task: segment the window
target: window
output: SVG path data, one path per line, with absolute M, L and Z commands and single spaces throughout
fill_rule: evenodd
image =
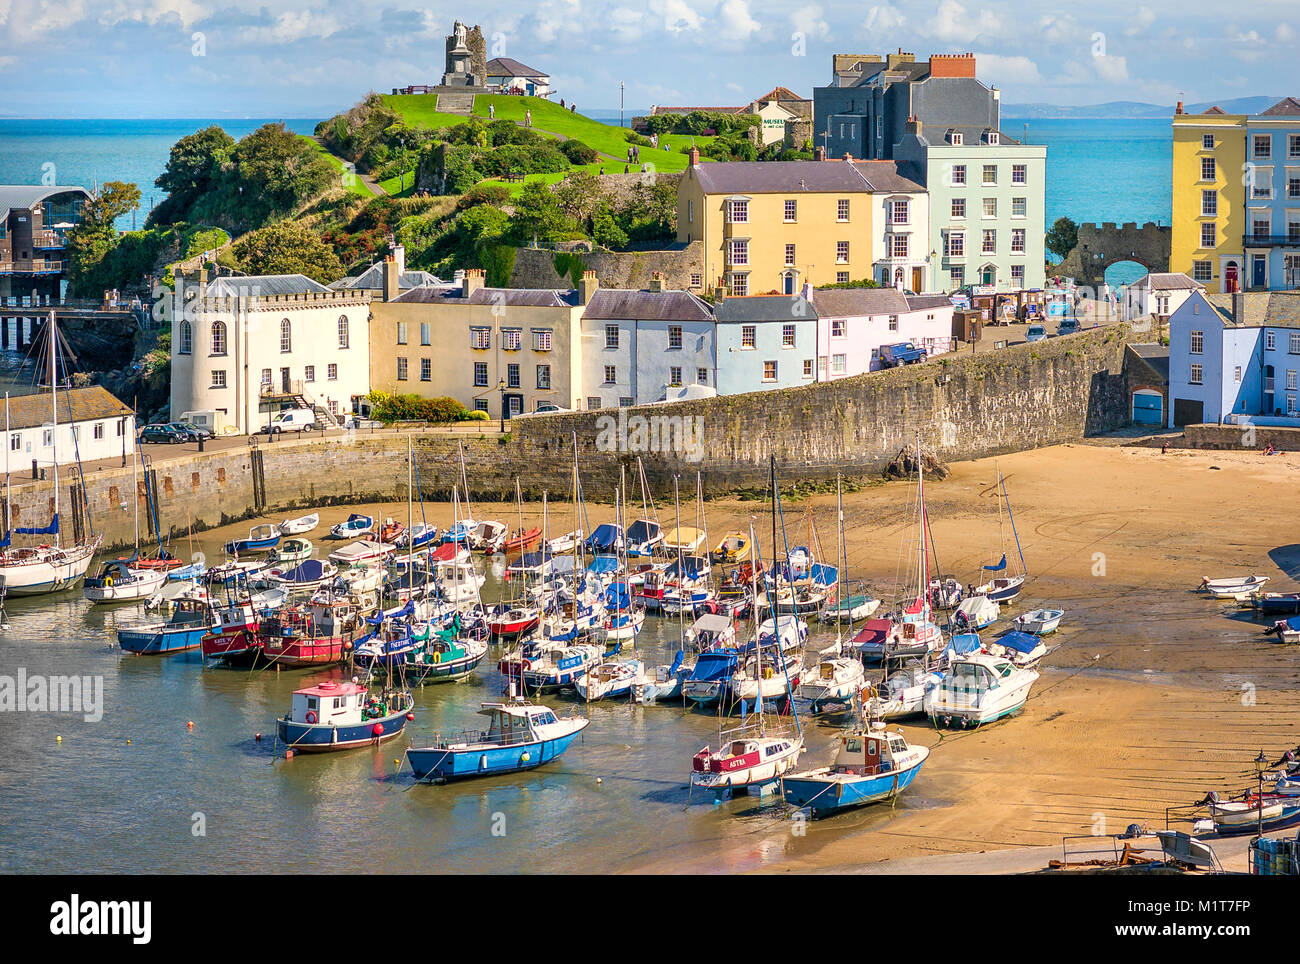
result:
M 814 360 L 810 358 L 803 361 L 802 372 L 804 378 L 810 378 L 814 377 Z
M 1274 331 L 1266 331 L 1266 350 L 1275 350 L 1276 346 L 1276 336 Z
M 520 370 L 520 365 L 516 363 L 512 363 L 507 365 L 506 381 L 509 388 L 519 388 L 521 385 Z
M 838 241 L 836 244 L 836 259 L 837 263 L 847 263 L 849 260 L 849 241 Z
M 796 244 L 787 244 L 784 246 L 785 254 L 785 260 L 784 262 L 786 266 L 792 266 L 795 264 L 796 256 Z
M 896 234 L 891 236 L 891 256 L 894 258 L 907 258 L 909 250 L 909 235 L 903 234 Z
M 894 332 L 898 331 L 899 325 L 899 319 L 897 315 L 890 315 L 888 319 L 888 330 Z
M 338 364 L 332 363 L 327 365 L 327 380 L 332 381 L 336 381 L 338 378 Z
M 43 429 L 42 443 L 43 447 L 51 447 L 53 444 L 53 436 L 54 434 L 52 429 Z
M 349 348 L 349 320 L 345 315 L 338 318 L 338 347 L 344 349 Z
M 1213 248 L 1216 244 L 1216 224 L 1212 222 L 1201 223 L 1201 247 L 1206 248 Z
M 538 390 L 549 390 L 551 387 L 551 366 L 548 364 L 538 364 L 536 367 L 536 386 Z
M 184 355 L 189 355 L 192 351 L 192 327 L 190 322 L 182 320 L 178 328 L 178 353 Z
M 1201 160 L 1201 180 L 1206 181 L 1212 181 L 1216 180 L 1216 160 L 1212 157 L 1203 157 Z
M 953 198 L 951 201 L 951 219 L 964 219 L 966 216 L 966 202 L 965 198 Z
M 1265 239 L 1269 237 L 1271 232 L 1271 221 L 1266 215 L 1263 217 L 1252 218 L 1252 232 L 1254 237 L 1258 239 Z
M 1295 369 L 1288 369 L 1287 371 L 1286 384 L 1287 391 L 1297 391 L 1297 374 Z
M 729 263 L 733 265 L 748 265 L 747 249 L 748 240 L 732 240 L 730 243 L 730 252 Z
M 768 382 L 777 380 L 777 362 L 774 360 L 764 361 L 763 376 L 763 380 Z
M 1212 280 L 1212 266 L 1210 261 L 1199 260 L 1193 262 L 1193 279 L 1200 282 L 1208 282 Z
M 708 374 L 708 368 L 697 368 L 697 373 L 696 382 L 701 385 L 706 385 L 709 383 Z
M 945 237 L 945 255 L 951 257 L 964 257 L 964 232 L 955 231 L 948 233 Z
M 670 366 L 669 387 L 682 387 L 682 368 L 678 366 Z
M 315 366 L 309 365 L 304 367 L 304 381 L 309 383 L 315 381 Z
M 1025 277 L 1025 266 L 1022 264 L 1013 264 L 1010 268 L 1012 282 L 1012 286 L 1016 288 L 1023 288 Z
M 212 342 L 211 354 L 215 356 L 223 356 L 227 354 L 226 335 L 226 326 L 224 322 L 220 321 L 214 321 L 211 326 L 211 344 Z
M 741 331 L 741 343 L 743 348 L 754 348 L 756 345 L 756 326 L 752 325 L 743 325 Z
M 987 143 L 991 145 L 1000 145 L 1000 132 L 996 131 L 989 131 L 987 135 Z
M 963 164 L 959 165 L 953 165 L 951 169 L 951 182 L 953 186 L 961 186 L 966 184 L 966 166 Z
M 1300 159 L 1300 134 L 1292 134 L 1288 136 L 1288 159 Z
M 690 286 L 693 288 L 699 288 L 702 284 L 702 275 L 699 273 L 691 273 L 690 278 Z
M 951 129 L 948 132 L 948 139 L 950 143 L 955 146 L 962 146 L 964 143 L 964 132 Z
M 1272 167 L 1262 168 L 1249 164 L 1248 177 L 1251 188 L 1251 199 L 1272 199 Z
M 846 284 L 850 282 L 850 273 L 847 271 L 836 271 L 836 284 Z
M 402 345 L 407 344 L 407 322 L 398 322 L 396 326 L 397 332 L 397 344 Z
M 1027 165 L 1023 164 L 1012 164 L 1012 183 L 1019 185 L 1027 184 Z
M 604 384 L 615 384 L 617 380 L 616 367 L 611 365 L 606 365 L 604 368 Z
M 22 438 L 21 433 L 14 433 L 10 435 L 10 451 L 17 451 L 21 450 L 22 442 Z M 121 434 L 119 424 L 119 435 Z
M 210 388 L 225 388 L 227 384 L 226 377 L 227 374 L 225 370 L 213 370 L 211 373 L 211 379 Z
M 599 410 L 602 406 L 602 399 L 598 396 L 589 396 L 586 401 L 587 401 L 587 410 Z
M 964 266 L 958 265 L 951 267 L 950 271 L 951 287 L 954 289 L 960 289 L 964 284 Z
M 632 407 L 635 403 L 635 398 L 628 396 L 620 396 L 618 402 L 619 407 Z
M 488 364 L 485 362 L 475 362 L 473 365 L 473 385 L 476 387 L 488 387 Z
M 694 223 L 693 222 L 694 203 L 693 200 L 688 200 L 688 222 Z
M 423 346 L 431 346 L 431 325 L 427 322 L 422 322 L 420 326 L 421 339 L 420 344 Z
M 748 202 L 745 200 L 731 200 L 728 205 L 729 215 L 729 221 L 732 223 L 748 223 Z
M 396 360 L 396 376 L 397 380 L 402 381 L 407 380 L 408 376 L 408 358 L 399 355 Z
M 842 375 L 847 372 L 847 354 L 836 354 L 831 356 L 831 364 L 830 369 L 832 374 Z
M 607 325 L 605 327 L 605 345 L 606 349 L 617 349 L 619 346 L 619 338 L 620 330 L 618 325 Z
M 730 295 L 739 296 L 746 296 L 748 291 L 747 275 L 742 273 L 734 273 L 729 276 Z
M 668 349 L 682 349 L 682 327 L 674 325 L 668 327 Z
M 782 341 L 783 347 L 792 348 L 796 346 L 796 326 L 792 324 L 783 325 L 782 336 Z
M 1027 216 L 1027 199 L 1023 197 L 1012 197 L 1012 208 L 1011 213 L 1013 218 L 1023 218 Z
M 1207 150 L 1213 150 L 1215 146 L 1214 141 L 1214 135 L 1211 133 L 1202 134 L 1202 149 Z
M 905 225 L 909 223 L 909 201 L 906 199 L 900 199 L 892 202 L 890 216 L 890 223 Z
M 847 222 L 850 218 L 850 199 L 844 198 L 837 200 L 837 220 L 841 222 Z
M 831 321 L 830 331 L 831 337 L 836 338 L 846 337 L 847 321 L 843 319 L 836 319 Z
M 501 348 L 505 351 L 519 351 L 522 347 L 522 329 L 514 328 L 501 330 Z
M 103 423 L 96 423 L 93 427 L 93 438 L 97 440 L 102 440 L 104 437 L 104 427 Z
M 1202 208 L 1201 212 L 1202 216 L 1217 216 L 1217 191 L 1213 190 L 1202 190 Z
M 1300 333 L 1293 332 L 1289 334 L 1289 345 L 1288 352 L 1291 354 L 1300 354 Z
M 532 332 L 532 347 L 534 351 L 552 351 L 552 335 L 553 333 L 551 329 L 534 329 Z
M 993 197 L 987 197 L 983 199 L 983 216 L 987 218 L 995 218 L 997 215 L 997 199 Z
M 795 222 L 797 219 L 797 200 L 788 199 L 784 201 L 784 222 Z
M 484 327 L 471 328 L 471 349 L 482 350 L 489 349 L 491 340 L 491 329 Z
M 292 341 L 291 324 L 288 319 L 282 319 L 280 323 L 280 353 L 290 353 L 292 350 Z
M 1201 364 L 1193 363 L 1190 367 L 1189 383 L 1193 385 L 1199 385 L 1203 384 L 1203 368 Z
M 431 373 L 432 367 L 430 358 L 421 358 L 420 363 L 420 380 L 424 382 L 431 382 Z
M 1013 254 L 1024 254 L 1026 242 L 1026 229 L 1013 229 L 1011 233 L 1011 250 Z
M 1252 158 L 1264 160 L 1271 159 L 1271 137 L 1268 135 L 1254 135 L 1252 139 Z
M 996 165 L 991 165 L 987 164 L 982 166 L 982 183 L 986 185 L 996 185 L 997 181 L 997 169 Z
M 981 251 L 985 254 L 991 254 L 996 253 L 996 230 L 992 229 L 986 229 L 982 231 L 982 238 Z
M 267 368 L 261 370 L 260 384 L 263 386 L 270 386 L 272 383 L 272 373 L 271 369 Z

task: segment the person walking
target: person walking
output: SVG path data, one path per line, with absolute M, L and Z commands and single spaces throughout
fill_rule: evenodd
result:
M 525 119 L 525 128 L 532 128 L 532 121 L 531 110 L 530 108 L 526 110 Z
M 495 119 L 495 108 L 494 104 L 489 104 L 489 119 L 491 120 Z

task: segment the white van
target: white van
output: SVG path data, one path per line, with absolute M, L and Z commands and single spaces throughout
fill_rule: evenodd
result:
M 260 429 L 259 433 L 274 435 L 288 431 L 309 432 L 318 428 L 316 416 L 312 410 L 301 408 L 295 408 L 281 411 L 273 415 L 269 424 Z
M 224 412 L 216 410 L 202 410 L 198 411 L 183 412 L 177 421 L 188 422 L 207 431 L 213 436 L 217 436 L 234 434 L 234 428 Z

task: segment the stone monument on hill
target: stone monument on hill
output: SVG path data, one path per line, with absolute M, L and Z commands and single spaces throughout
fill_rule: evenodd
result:
M 480 27 L 476 25 L 471 29 L 461 22 L 456 20 L 453 34 L 446 37 L 446 51 L 445 72 L 442 79 L 442 86 L 480 88 L 486 85 L 486 42 Z

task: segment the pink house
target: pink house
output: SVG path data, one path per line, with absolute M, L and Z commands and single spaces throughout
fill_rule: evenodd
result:
M 813 289 L 812 301 L 818 316 L 818 380 L 829 380 L 881 369 L 880 350 L 882 346 L 910 342 L 930 355 L 948 352 L 955 347 L 952 331 L 953 306 L 947 295 L 907 295 L 895 288 Z

